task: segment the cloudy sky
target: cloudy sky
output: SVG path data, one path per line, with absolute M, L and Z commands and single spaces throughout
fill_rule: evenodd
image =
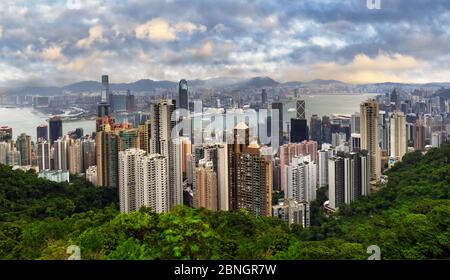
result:
M 34 0 L 1 0 L 0 8 L 0 87 L 27 85 L 62 85 L 81 80 L 98 80 L 102 73 L 109 74 L 111 82 L 128 82 L 146 78 L 158 80 L 201 79 L 223 76 L 238 77 L 269 76 L 280 81 L 323 79 L 336 79 L 353 83 L 378 82 L 427 82 L 450 81 L 450 0 L 381 0 L 381 9 L 368 9 L 366 0 L 339 1 L 327 0 L 307 1 L 295 0 L 261 1 L 225 0 L 221 1 L 147 0 Z

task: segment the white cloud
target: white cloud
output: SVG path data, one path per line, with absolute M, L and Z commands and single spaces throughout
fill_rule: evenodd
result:
M 45 49 L 41 52 L 41 56 L 44 60 L 49 61 L 53 61 L 63 59 L 65 59 L 64 55 L 62 53 L 62 47 L 57 45 L 53 45 Z
M 339 49 L 340 49 L 346 46 L 347 44 L 346 42 L 340 39 L 324 37 L 322 36 L 315 36 L 317 37 L 313 37 L 310 39 L 311 43 L 322 48 L 326 48 L 333 47 Z
M 3 28 L 4 27 L 0 26 L 0 40 L 3 36 Z
M 92 44 L 93 42 L 98 41 L 105 41 L 105 39 L 103 37 L 103 27 L 99 25 L 92 27 L 89 30 L 89 36 L 86 38 L 79 40 L 76 44 L 77 47 L 80 48 L 89 48 Z
M 148 38 L 153 41 L 174 41 L 177 37 L 177 33 L 185 32 L 191 34 L 196 31 L 201 32 L 205 32 L 207 28 L 203 25 L 197 25 L 193 23 L 189 22 L 181 22 L 176 24 L 172 26 L 169 22 L 161 18 L 155 18 L 145 23 L 140 25 L 135 28 L 136 37 L 140 39 Z

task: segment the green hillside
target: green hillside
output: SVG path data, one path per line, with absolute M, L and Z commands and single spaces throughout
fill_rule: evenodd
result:
M 437 259 L 450 258 L 450 202 L 449 198 L 450 178 L 450 145 L 445 145 L 439 149 L 432 149 L 424 157 L 419 152 L 407 154 L 403 160 L 388 172 L 389 181 L 386 187 L 352 205 L 343 207 L 339 212 L 329 217 L 325 216 L 320 206 L 324 200 L 323 189 L 318 194 L 319 200 L 312 205 L 312 228 L 306 229 L 296 226 L 291 228 L 275 218 L 254 218 L 242 211 L 228 212 L 213 212 L 203 209 L 180 207 L 167 214 L 154 214 L 148 208 L 132 214 L 120 214 L 116 209 L 115 190 L 100 189 L 84 183 L 76 177 L 72 184 L 58 184 L 36 178 L 34 174 L 14 171 L 5 166 L 0 166 L 0 259 L 67 259 L 66 248 L 71 245 L 80 246 L 82 259 L 367 259 L 366 248 L 371 245 L 380 246 L 382 259 Z

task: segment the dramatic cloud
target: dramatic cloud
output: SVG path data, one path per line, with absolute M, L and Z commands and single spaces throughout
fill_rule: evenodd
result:
M 203 25 L 196 25 L 190 22 L 184 22 L 178 23 L 173 26 L 171 26 L 168 22 L 161 18 L 156 18 L 149 21 L 144 24 L 137 26 L 135 30 L 136 34 L 136 37 L 140 39 L 145 38 L 155 41 L 173 41 L 177 38 L 177 33 L 186 32 L 190 35 L 191 34 L 196 31 L 205 32 L 207 28 Z
M 321 79 L 336 79 L 353 83 L 378 82 L 433 82 L 450 80 L 450 0 L 382 0 L 382 9 L 368 9 L 365 0 L 333 1 L 327 0 L 303 1 L 282 0 L 272 1 L 259 0 L 253 1 L 235 0 L 223 1 L 173 0 L 167 1 L 123 0 L 39 0 L 35 1 L 17 0 L 2 0 L 0 4 L 0 87 L 37 84 L 58 85 L 86 79 L 98 79 L 103 72 L 109 74 L 113 82 L 127 82 L 144 78 L 177 80 L 181 78 L 194 79 L 224 76 L 247 77 L 261 75 L 273 77 L 281 81 Z

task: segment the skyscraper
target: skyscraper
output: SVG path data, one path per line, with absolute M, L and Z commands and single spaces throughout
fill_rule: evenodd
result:
M 179 108 L 189 110 L 188 103 L 189 105 L 188 89 L 188 85 L 186 80 L 182 79 L 179 83 Z
M 97 185 L 104 187 L 117 187 L 118 173 L 118 156 L 119 150 L 120 140 L 119 136 L 115 133 L 110 131 L 101 131 L 96 133 L 96 152 L 97 174 Z
M 101 118 L 102 117 L 106 116 L 110 116 L 110 111 L 109 113 L 110 107 L 109 101 L 110 95 L 109 79 L 108 75 L 102 75 L 102 79 L 101 98 L 100 102 L 98 105 L 98 110 L 97 117 Z
M 285 187 L 287 183 L 286 182 L 286 177 L 285 166 L 290 165 L 294 157 L 298 156 L 303 155 L 303 156 L 310 155 L 312 160 L 317 163 L 317 142 L 313 141 L 304 141 L 300 143 L 293 143 L 285 144 L 280 147 L 280 176 L 281 190 L 286 191 Z
M 31 136 L 29 136 L 24 133 L 22 133 L 17 139 L 16 143 L 16 147 L 17 149 L 20 153 L 21 159 L 20 161 L 20 165 L 25 166 L 31 165 L 32 157 L 32 153 Z
M 82 161 L 83 165 L 82 166 L 82 170 L 85 171 L 90 167 L 96 165 L 96 144 L 95 140 L 91 139 L 82 139 L 81 142 Z
M 260 153 L 260 147 L 256 142 L 250 143 L 249 138 L 249 128 L 245 123 L 241 122 L 234 129 L 233 143 L 229 144 L 228 151 L 229 161 L 229 170 L 228 174 L 229 178 L 230 194 L 230 209 L 245 209 L 254 216 L 271 216 L 272 212 L 271 198 L 272 190 L 272 174 L 271 161 Z
M 317 170 L 316 164 L 311 160 L 311 156 L 297 156 L 293 158 L 291 163 L 286 167 L 286 189 L 285 197 L 289 199 L 293 199 L 298 202 L 310 202 L 316 200 L 316 188 L 317 182 L 316 178 Z
M 61 118 L 57 117 L 51 117 L 49 121 L 49 133 L 50 143 L 52 144 L 61 137 L 62 137 L 63 133 L 62 122 Z
M 413 130 L 414 146 L 415 150 L 420 150 L 420 151 L 424 150 L 425 146 L 425 128 L 422 122 L 418 121 L 414 124 Z
M 381 173 L 381 163 L 379 145 L 378 127 L 379 113 L 379 106 L 377 101 L 371 99 L 365 102 L 361 103 L 360 108 L 360 119 L 361 149 L 367 150 L 369 155 L 369 164 L 370 176 L 371 180 L 379 180 Z
M 157 213 L 168 212 L 167 189 L 167 163 L 166 158 L 158 154 L 149 155 L 143 150 L 133 148 L 119 152 L 119 162 L 118 171 L 120 211 L 127 213 L 139 210 L 142 207 L 148 207 Z
M 39 170 L 41 171 L 45 170 L 49 170 L 52 168 L 51 163 L 51 144 L 46 141 L 42 141 L 37 144 L 38 146 L 38 150 L 37 155 Z
M 281 102 L 273 102 L 272 105 L 272 110 L 278 110 L 278 125 L 279 129 L 278 133 L 279 137 L 279 142 L 278 142 L 280 146 L 283 145 L 284 141 L 284 134 L 283 127 L 284 129 L 283 116 L 283 103 Z M 275 131 L 270 131 L 271 135 L 276 135 L 277 132 Z M 270 119 L 269 124 L 271 123 L 273 115 L 272 117 L 271 115 L 271 121 Z
M 4 165 L 8 164 L 8 154 L 11 149 L 11 143 L 7 142 L 0 142 L 0 164 L 4 164 Z
M 406 119 L 404 113 L 400 111 L 396 111 L 391 115 L 390 120 L 390 155 L 393 159 L 397 160 L 401 160 L 404 155 L 406 154 L 407 150 L 406 122 Z
M 216 173 L 213 167 L 213 162 L 203 159 L 199 161 L 198 167 L 194 171 L 194 180 L 193 184 L 194 196 L 194 207 L 203 207 L 214 211 L 218 210 L 218 200 L 217 177 Z
M 60 170 L 64 172 L 68 171 L 68 142 L 66 138 L 61 138 L 57 140 L 56 140 L 53 145 L 54 148 L 53 153 L 53 169 L 56 170 Z
M 169 210 L 174 207 L 183 203 L 183 184 L 182 163 L 182 150 L 183 146 L 179 138 L 172 139 L 172 131 L 175 127 L 176 123 L 172 116 L 176 108 L 176 101 L 168 99 L 170 100 L 162 100 L 156 103 L 151 104 L 150 113 L 151 117 L 150 142 L 150 153 L 153 154 L 157 153 L 167 158 L 168 189 Z
M 367 151 L 362 151 L 357 153 L 341 154 L 329 159 L 328 164 L 329 176 L 328 180 L 329 190 L 329 207 L 334 210 L 337 209 L 344 204 L 349 204 L 361 197 L 368 195 L 370 191 L 369 184 L 369 163 Z
M 309 135 L 308 131 L 307 120 L 305 119 L 291 119 L 291 123 L 290 142 L 293 143 L 299 143 L 309 139 Z
M 310 123 L 310 136 L 311 140 L 318 142 L 319 146 L 322 142 L 322 121 L 320 117 L 317 115 L 315 114 L 311 116 Z
M 296 103 L 296 118 L 299 119 L 306 119 L 305 108 L 305 100 L 297 100 Z
M 355 112 L 355 113 L 351 115 L 351 133 L 360 133 L 360 114 L 359 112 Z
M 80 139 L 71 139 L 67 142 L 69 143 L 68 148 L 68 169 L 70 174 L 80 174 L 85 172 L 87 170 L 83 170 L 82 151 L 82 144 Z
M 330 144 L 332 140 L 331 131 L 331 122 L 329 117 L 327 116 L 323 116 L 322 119 L 322 143 L 328 143 Z
M 42 139 L 46 141 L 48 141 L 48 126 L 46 124 L 42 124 L 37 127 L 37 141 L 39 142 L 40 139 Z
M 328 186 L 328 160 L 334 156 L 334 150 L 330 147 L 332 146 L 322 146 L 322 148 L 318 153 L 318 187 L 323 187 Z
M 262 89 L 261 94 L 261 100 L 263 105 L 267 104 L 267 94 L 266 89 Z

